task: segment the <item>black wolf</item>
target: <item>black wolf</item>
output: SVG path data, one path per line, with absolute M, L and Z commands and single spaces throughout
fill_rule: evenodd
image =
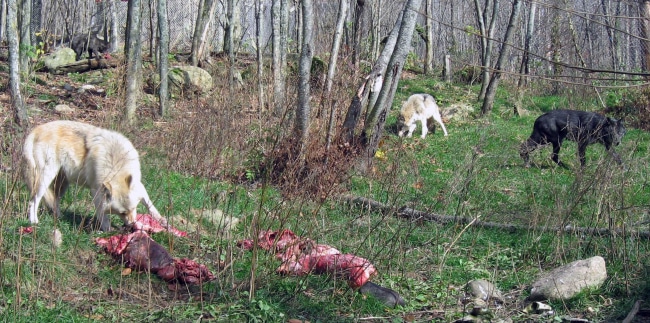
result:
M 70 43 L 70 47 L 75 51 L 76 55 L 76 60 L 79 61 L 83 53 L 87 51 L 90 59 L 92 59 L 95 54 L 95 58 L 99 59 L 101 53 L 108 53 L 109 45 L 107 41 L 98 38 L 96 34 L 76 34 L 72 39 Z
M 608 152 L 612 154 L 618 163 L 622 164 L 621 158 L 614 150 L 613 146 L 619 145 L 623 136 L 625 135 L 626 129 L 622 120 L 618 120 L 590 112 L 570 110 L 553 110 L 538 117 L 534 124 L 533 131 L 529 138 L 520 146 L 520 155 L 523 159 L 526 167 L 530 167 L 529 160 L 529 153 L 539 148 L 544 145 L 551 143 L 553 147 L 552 159 L 555 163 L 560 164 L 558 155 L 562 143 L 565 138 L 578 143 L 578 155 L 582 166 L 585 166 L 585 152 L 588 145 L 595 143 L 599 143 L 603 144 Z

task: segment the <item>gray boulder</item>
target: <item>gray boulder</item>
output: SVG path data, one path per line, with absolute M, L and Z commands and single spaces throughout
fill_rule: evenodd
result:
M 460 103 L 456 103 L 446 107 L 441 107 L 441 116 L 448 122 L 458 123 L 462 123 L 472 119 L 471 116 L 474 111 L 474 107 L 468 104 Z
M 65 65 L 76 62 L 76 54 L 71 48 L 63 47 L 48 55 L 44 59 L 44 64 L 49 71 L 54 70 L 60 66 Z
M 584 289 L 592 287 L 600 287 L 607 277 L 605 261 L 601 256 L 596 256 L 591 258 L 582 260 L 575 261 L 564 266 L 557 268 L 546 274 L 533 283 L 530 295 L 528 298 L 531 301 L 554 300 L 560 300 L 569 299 Z
M 206 93 L 212 89 L 213 85 L 213 81 L 211 75 L 206 71 L 198 67 L 190 66 L 175 66 L 170 69 L 168 75 L 171 94 L 178 95 L 189 90 L 197 90 L 201 93 Z
M 501 303 L 504 301 L 503 297 L 501 293 L 491 282 L 481 279 L 469 281 L 465 287 L 465 293 L 472 298 L 477 298 L 486 301 L 492 300 Z

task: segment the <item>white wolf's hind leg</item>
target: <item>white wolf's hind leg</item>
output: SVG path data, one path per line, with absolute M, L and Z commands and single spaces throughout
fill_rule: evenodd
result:
M 32 185 L 31 194 L 32 194 L 31 199 L 29 203 L 28 210 L 30 223 L 35 224 L 39 222 L 37 214 L 40 203 L 45 194 L 48 192 L 50 184 L 54 179 L 58 172 L 58 168 L 56 171 L 48 170 L 46 165 L 39 179 L 30 179 L 35 182 L 30 184 Z M 38 173 L 36 170 L 32 170 L 33 177 L 39 177 Z

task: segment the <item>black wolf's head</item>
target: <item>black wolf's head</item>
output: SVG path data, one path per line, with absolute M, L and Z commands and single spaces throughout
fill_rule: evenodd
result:
M 626 129 L 623 123 L 623 120 L 619 119 L 614 119 L 608 116 L 604 129 L 604 137 L 607 142 L 613 145 L 619 145 L 622 139 L 626 132 Z

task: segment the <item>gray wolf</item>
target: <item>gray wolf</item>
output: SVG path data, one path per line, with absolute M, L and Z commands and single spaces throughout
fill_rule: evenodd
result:
M 30 193 L 30 199 L 28 209 L 29 219 L 32 224 L 38 223 L 37 211 L 42 197 L 55 216 L 60 217 L 60 201 L 70 182 L 90 188 L 96 211 L 96 216 L 102 231 L 108 231 L 112 228 L 107 214 L 118 214 L 126 225 L 136 221 L 136 207 L 141 200 L 154 218 L 167 226 L 167 221 L 162 217 L 151 201 L 146 190 L 141 182 L 141 173 L 138 153 L 130 141 L 124 136 L 116 132 L 79 122 L 69 121 L 53 121 L 36 127 L 26 138 L 23 148 L 23 176 Z
M 398 121 L 401 129 L 398 134 L 401 138 L 408 129 L 407 137 L 411 137 L 413 132 L 416 128 L 415 122 L 419 120 L 422 125 L 422 129 L 421 138 L 424 139 L 428 133 L 427 120 L 432 118 L 440 124 L 444 132 L 444 136 L 448 135 L 445 125 L 443 124 L 439 109 L 434 98 L 428 94 L 412 94 L 402 106 L 400 112 L 400 116 Z
M 96 34 L 77 34 L 72 37 L 72 39 L 70 43 L 70 47 L 75 51 L 76 55 L 76 60 L 79 61 L 83 53 L 87 51 L 90 59 L 92 59 L 94 54 L 96 59 L 99 59 L 102 53 L 108 53 L 109 48 L 109 44 L 104 40 L 98 38 Z
M 595 113 L 575 110 L 553 110 L 538 117 L 534 123 L 532 135 L 520 145 L 520 155 L 523 159 L 526 167 L 530 167 L 529 158 L 529 153 L 549 143 L 553 145 L 552 161 L 561 166 L 558 155 L 564 138 L 578 143 L 578 154 L 581 166 L 585 166 L 585 154 L 587 146 L 594 143 L 599 143 L 605 146 L 607 152 L 611 153 L 618 163 L 622 164 L 621 158 L 614 150 L 613 146 L 619 145 L 626 131 L 622 120 L 618 120 Z

